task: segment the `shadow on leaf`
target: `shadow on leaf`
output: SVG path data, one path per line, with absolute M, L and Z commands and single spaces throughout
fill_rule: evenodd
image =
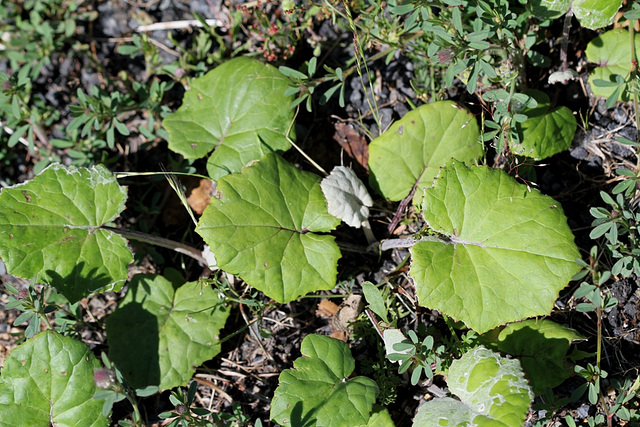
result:
M 303 401 L 298 401 L 292 410 L 291 414 L 290 425 L 293 427 L 309 427 L 315 425 L 317 421 L 312 415 L 312 411 L 303 416 Z
M 139 286 L 145 285 L 144 281 L 134 279 L 130 283 L 129 293 L 134 295 L 133 301 L 118 308 L 107 320 L 106 324 L 109 347 L 109 357 L 118 367 L 129 384 L 134 388 L 140 388 L 153 385 L 158 386 L 160 382 L 160 371 L 158 351 L 159 339 L 158 320 L 153 314 L 143 308 L 142 304 L 136 301 L 135 295 Z
M 46 270 L 46 275 L 50 278 L 45 283 L 56 289 L 57 292 L 64 295 L 72 304 L 87 296 L 111 284 L 111 280 L 106 274 L 97 274 L 97 269 L 94 268 L 88 271 L 85 267 L 85 262 L 79 262 L 68 275 L 64 276 L 53 270 Z

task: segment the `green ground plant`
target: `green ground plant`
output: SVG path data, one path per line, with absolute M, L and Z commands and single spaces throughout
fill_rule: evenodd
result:
M 398 362 L 398 375 L 408 374 L 412 386 L 445 373 L 451 397 L 436 398 L 419 407 L 413 426 L 452 425 L 522 426 L 535 396 L 553 397 L 552 389 L 574 374 L 586 380 L 575 393 L 602 409 L 589 420 L 589 424 L 637 419 L 637 411 L 629 408 L 638 388 L 638 379 L 617 383 L 618 397 L 612 405 L 605 401 L 603 381 L 609 374 L 601 368 L 602 330 L 597 330 L 595 364 L 570 346 L 586 338 L 570 328 L 543 317 L 551 313 L 560 292 L 572 280 L 583 280 L 573 296 L 583 300 L 575 310 L 596 313 L 599 326 L 604 311 L 617 304 L 606 286 L 613 277 L 639 274 L 634 172 L 619 172 L 630 178 L 602 197 L 608 208 L 593 208 L 592 239 L 605 238 L 604 250 L 613 262 L 601 261 L 601 250 L 592 249 L 588 263 L 582 260 L 560 203 L 502 171 L 480 163 L 487 154 L 483 143 L 494 139 L 505 155 L 543 159 L 568 149 L 577 124 L 567 107 L 553 109 L 546 94 L 521 87 L 523 65 L 537 36 L 531 33 L 531 15 L 545 19 L 568 12 L 547 1 L 534 3 L 532 11 L 515 2 L 448 0 L 442 3 L 373 4 L 358 17 L 334 4 L 324 3 L 317 8 L 344 21 L 345 28 L 359 34 L 355 68 L 323 68 L 327 74 L 317 77 L 319 55 L 312 56 L 300 70 L 268 65 L 254 58 L 240 57 L 222 61 L 230 44 L 204 29 L 194 57 L 187 59 L 194 74 L 180 108 L 171 114 L 161 99 L 172 83 L 121 81 L 122 92 L 93 87 L 88 94 L 78 90 L 64 149 L 91 138 L 93 148 L 115 148 L 118 138 L 131 134 L 121 114 L 141 109 L 148 113 L 147 125 L 138 131 L 149 138 L 167 138 L 169 149 L 187 159 L 206 159 L 207 176 L 216 182 L 213 198 L 194 226 L 215 258 L 186 245 L 114 226 L 128 199 L 127 190 L 105 166 L 75 167 L 54 162 L 29 181 L 0 191 L 0 255 L 10 274 L 32 280 L 28 291 L 7 287 L 12 296 L 9 307 L 22 311 L 15 324 L 27 323 L 24 342 L 8 357 L 0 378 L 0 416 L 7 424 L 107 425 L 114 404 L 127 398 L 134 414 L 120 425 L 145 425 L 137 399 L 169 389 L 174 410 L 159 415 L 177 425 L 215 425 L 226 422 L 248 423 L 238 406 L 233 414 L 214 414 L 203 408 L 193 408 L 196 384 L 190 381 L 196 367 L 221 352 L 221 334 L 230 313 L 241 303 L 262 311 L 263 305 L 235 293 L 215 272 L 211 278 L 189 283 L 178 270 L 167 269 L 161 274 L 128 274 L 133 257 L 126 238 L 168 246 L 212 269 L 236 276 L 280 305 L 295 301 L 308 294 L 336 288 L 341 249 L 331 232 L 343 222 L 352 227 L 363 227 L 375 251 L 409 248 L 410 274 L 418 299 L 407 306 L 438 310 L 447 326 L 447 336 L 437 336 L 432 330 L 400 328 L 399 300 L 384 289 L 390 283 L 362 284 L 369 315 L 389 363 Z M 364 184 L 345 166 L 322 176 L 296 168 L 283 157 L 295 139 L 295 108 L 303 102 L 312 111 L 317 85 L 331 81 L 320 102 L 335 94 L 344 102 L 344 79 L 353 72 L 366 73 L 366 45 L 375 41 L 389 43 L 388 60 L 396 49 L 426 49 L 427 57 L 452 61 L 441 79 L 450 86 L 456 76 L 490 106 L 491 120 L 478 121 L 465 107 L 451 101 L 435 101 L 412 110 L 369 143 L 370 187 L 384 199 L 414 208 L 424 227 L 409 237 L 376 242 L 367 219 L 373 202 Z M 376 404 L 393 398 L 381 381 L 354 374 L 356 363 L 347 343 L 313 333 L 305 338 L 293 368 L 282 371 L 271 404 L 270 420 L 280 425 L 393 425 L 389 410 Z M 78 301 L 101 292 L 121 290 L 127 284 L 126 294 L 105 324 L 109 349 L 100 362 L 77 336 Z M 31 122 L 43 121 L 31 113 L 29 86 L 35 64 L 2 79 L 3 113 L 17 123 L 34 151 Z M 264 39 L 264 57 L 288 54 L 280 47 L 306 28 L 311 17 L 304 13 L 290 33 L 277 35 L 284 23 L 268 21 L 274 33 Z M 149 72 L 177 76 L 177 67 L 161 67 L 147 38 L 138 36 L 121 54 L 145 54 Z M 207 62 L 205 57 L 215 39 L 222 55 Z M 571 3 L 581 23 L 583 1 Z M 77 163 L 92 163 L 96 157 L 87 156 Z M 60 313 L 52 325 L 47 314 Z M 267 25 L 262 14 L 255 25 Z M 27 2 L 38 12 L 40 2 Z

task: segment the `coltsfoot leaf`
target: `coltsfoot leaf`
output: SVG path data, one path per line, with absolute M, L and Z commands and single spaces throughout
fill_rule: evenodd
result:
M 563 15 L 571 8 L 575 16 L 583 27 L 588 28 L 593 30 L 605 27 L 612 23 L 617 12 L 621 6 L 623 0 L 532 0 L 529 6 L 533 14 L 540 19 L 546 20 L 558 18 Z
M 369 207 L 373 206 L 373 201 L 366 188 L 351 168 L 343 166 L 336 166 L 328 176 L 322 180 L 320 184 L 328 204 L 328 211 L 337 218 L 341 219 L 351 227 L 360 228 L 365 220 L 367 222 L 369 215 Z
M 613 23 L 616 14 L 622 4 L 623 0 L 573 0 L 572 6 L 575 16 L 583 27 L 593 30 L 605 27 Z
M 217 292 L 210 287 L 193 282 L 183 284 L 173 283 L 162 275 L 140 274 L 132 278 L 126 295 L 112 315 L 107 318 L 106 326 L 110 359 L 115 362 L 129 383 L 136 389 L 151 385 L 156 386 L 163 390 L 187 384 L 194 372 L 195 367 L 212 358 L 220 352 L 219 331 L 223 328 L 229 313 L 228 307 L 219 300 Z
M 483 145 L 478 143 L 479 131 L 475 117 L 469 112 L 450 101 L 441 101 L 424 105 L 408 113 L 400 120 L 394 123 L 384 134 L 372 141 L 369 147 L 369 162 L 371 185 L 389 200 L 398 201 L 409 195 L 413 187 L 416 186 L 414 201 L 421 202 L 423 189 L 431 185 L 440 168 L 453 158 L 466 162 L 472 162 L 481 157 L 483 153 Z
M 411 276 L 415 279 L 418 298 L 421 305 L 437 309 L 481 333 L 505 323 L 550 312 L 559 292 L 579 269 L 574 260 L 580 256 L 562 209 L 552 198 L 517 182 L 503 171 L 486 167 L 468 167 L 455 160 L 444 168 L 433 187 L 425 191 L 423 214 L 428 226 L 442 237 L 431 237 L 415 244 L 411 250 L 412 255 Z
M 4 426 L 52 426 L 65 427 L 86 426 L 90 427 L 107 426 L 109 421 L 102 415 L 103 402 L 92 398 L 97 390 L 93 376 L 94 370 L 100 367 L 100 363 L 85 344 L 70 337 L 66 337 L 51 331 L 43 331 L 14 349 L 6 360 L 0 376 L 0 423 Z
M 228 61 L 192 82 L 191 88 L 186 93 L 181 107 L 162 122 L 169 132 L 169 148 L 187 158 L 201 158 L 213 151 L 208 160 L 207 169 L 210 176 L 214 181 L 227 174 L 239 171 L 246 165 L 271 152 L 285 151 L 291 147 L 286 137 L 292 121 L 294 111 L 290 107 L 293 98 L 284 94 L 290 82 L 275 67 L 247 57 L 239 57 Z
M 100 227 L 116 218 L 124 208 L 127 197 L 126 189 L 118 184 L 112 173 L 102 166 L 95 166 L 89 169 L 69 167 L 55 164 L 45 169 L 31 181 L 3 189 L 0 195 L 0 255 L 11 274 L 25 278 L 35 277 L 40 282 L 51 285 L 71 302 L 75 302 L 95 291 L 109 289 L 119 290 L 128 276 L 127 266 L 134 260 L 125 239 L 109 230 Z
M 523 369 L 532 386 L 534 392 L 538 395 L 543 393 L 548 388 L 552 388 L 557 386 L 574 373 L 573 366 L 566 359 L 570 344 L 575 340 L 585 339 L 574 330 L 545 319 L 530 319 L 509 324 L 499 334 L 497 344 L 499 350 L 513 355 L 520 358 Z
M 216 193 L 200 219 L 196 230 L 210 247 L 221 269 L 241 277 L 245 282 L 281 303 L 289 302 L 306 293 L 333 288 L 336 284 L 337 266 L 340 252 L 332 236 L 316 233 L 332 231 L 341 221 L 329 214 L 319 183 L 320 177 L 307 172 L 300 171 L 276 154 L 269 154 L 260 161 L 238 173 L 225 176 L 218 181 Z
M 362 425 L 368 423 L 378 392 L 378 387 L 374 381 L 365 377 L 350 377 L 356 365 L 347 343 L 325 336 L 313 334 L 304 338 L 301 347 L 302 356 L 294 361 L 294 369 L 287 369 L 280 374 L 278 387 L 271 403 L 270 418 L 282 426 L 298 426 L 303 425 L 347 427 Z
M 530 404 L 534 396 L 524 376 L 519 360 L 505 358 L 490 350 L 481 346 L 468 351 L 458 360 L 452 362 L 447 379 L 447 384 L 451 393 L 457 396 L 460 400 L 447 397 L 431 400 L 420 407 L 414 419 L 413 427 L 447 426 L 458 427 L 476 426 L 483 427 L 514 427 L 523 425 Z
M 604 33 L 590 41 L 585 50 L 586 57 L 591 62 L 597 64 L 590 74 L 588 81 L 595 96 L 608 97 L 612 95 L 617 85 L 614 84 L 616 74 L 623 78 L 627 76 L 631 62 L 631 44 L 629 34 L 626 29 L 617 28 Z M 640 49 L 640 34 L 635 34 L 634 39 L 636 51 Z M 595 84 L 595 80 L 601 80 L 613 84 L 610 86 L 599 86 Z M 621 98 L 624 102 L 629 99 L 629 92 L 625 89 L 621 94 Z

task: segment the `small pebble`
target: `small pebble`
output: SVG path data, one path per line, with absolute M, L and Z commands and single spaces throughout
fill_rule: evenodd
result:
M 588 417 L 589 413 L 590 406 L 585 404 L 584 404 L 578 408 L 577 411 L 577 416 L 582 419 Z

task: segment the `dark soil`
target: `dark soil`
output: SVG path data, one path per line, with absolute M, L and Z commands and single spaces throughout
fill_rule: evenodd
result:
M 241 304 L 233 311 L 221 336 L 232 336 L 224 342 L 221 354 L 198 369 L 194 379 L 198 382 L 197 404 L 217 412 L 233 413 L 235 403 L 254 422 L 258 419 L 268 426 L 270 404 L 281 370 L 291 368 L 304 337 L 312 333 L 349 336 L 334 326 L 332 308 L 327 309 L 320 298 L 306 298 L 284 305 L 274 305 L 260 293 L 258 297 L 269 306 L 257 323 L 251 323 L 257 315 Z M 612 189 L 615 168 L 624 165 L 636 166 L 636 152 L 615 139 L 620 136 L 635 140 L 636 130 L 629 105 L 621 104 L 610 110 L 588 93 L 586 62 L 580 53 L 591 36 L 575 31 L 576 43 L 571 62 L 583 73 L 580 80 L 561 87 L 535 86 L 547 92 L 556 105 L 566 105 L 588 120 L 588 129 L 579 128 L 570 150 L 535 166 L 535 175 L 519 176 L 535 181 L 541 191 L 561 202 L 585 258 L 594 243 L 588 236 L 592 219 L 588 208 L 602 204 L 598 192 Z M 193 18 L 194 11 L 206 18 L 223 19 L 236 6 L 217 0 L 154 0 L 148 1 L 110 0 L 89 2 L 85 7 L 99 12 L 95 22 L 79 22 L 78 39 L 90 47 L 86 55 L 54 54 L 34 84 L 34 93 L 61 112 L 63 123 L 71 119 L 68 105 L 73 104 L 78 87 L 86 92 L 92 86 L 102 86 L 123 71 L 144 82 L 154 76 L 146 76 L 144 59 L 124 57 L 115 52 L 118 46 L 128 41 L 142 21 L 165 22 Z M 312 114 L 301 109 L 296 123 L 298 140 L 303 150 L 328 171 L 338 164 L 351 165 L 366 183 L 367 167 L 367 143 L 380 132 L 369 108 L 361 79 L 355 74 L 347 81 L 344 109 L 334 99 L 322 107 L 316 101 Z M 382 343 L 367 322 L 357 321 L 349 343 L 358 362 L 358 373 L 370 376 L 383 385 L 382 394 L 389 404 L 396 426 L 409 426 L 419 403 L 446 392 L 446 385 L 440 377 L 412 388 L 407 377 L 375 366 Z M 603 369 L 612 377 L 635 377 L 640 363 L 640 283 L 634 278 L 617 281 L 610 287 L 619 304 L 605 314 L 603 321 L 604 347 Z M 136 229 L 150 229 L 166 238 L 201 245 L 201 239 L 184 225 L 189 223 L 174 194 L 163 180 L 145 177 L 128 179 L 130 200 L 121 225 Z M 362 293 L 359 284 L 366 280 L 378 283 L 393 275 L 401 294 L 415 295 L 406 268 L 397 270 L 408 252 L 399 250 L 384 253 L 382 258 L 365 253 L 367 243 L 364 236 L 339 227 L 336 240 L 353 251 L 344 251 L 339 268 L 341 285 L 323 295 L 338 304 L 351 292 Z M 370 65 L 383 129 L 410 110 L 408 102 L 422 104 L 410 82 L 417 79 L 413 62 L 399 52 L 386 64 L 384 58 Z M 140 134 L 118 139 L 117 149 L 109 152 L 110 168 L 115 171 L 156 171 L 177 161 L 163 140 L 145 141 Z M 596 320 L 594 313 L 575 312 L 576 301 L 572 296 L 577 284 L 572 283 L 559 297 L 553 319 L 574 328 L 591 339 L 579 348 L 584 351 L 594 351 Z M 85 320 L 97 328 L 81 335 L 96 353 L 106 350 L 105 335 L 98 327 L 116 306 L 122 294 L 102 294 L 83 301 Z M 326 65 L 342 66 L 353 57 L 352 34 L 336 29 L 326 21 L 316 29 L 326 53 Z M 136 272 L 162 272 L 166 267 L 181 266 L 183 259 L 171 251 L 143 246 L 136 248 Z M 0 182 L 17 183 L 33 177 L 34 160 L 25 147 L 17 145 L 0 171 Z M 17 312 L 0 310 L 0 364 L 5 359 L 23 328 L 12 326 Z M 378 198 L 371 220 L 377 238 L 388 238 L 386 228 L 398 206 Z M 149 425 L 164 425 L 156 414 L 172 409 L 167 393 L 142 400 Z M 439 314 L 423 307 L 405 320 L 413 328 L 420 324 L 446 329 Z M 568 413 L 579 423 L 597 410 L 584 399 L 559 410 L 556 420 Z M 448 90 L 448 97 L 473 106 L 475 100 L 460 83 Z M 172 30 L 173 37 L 186 47 L 194 43 L 194 30 Z M 286 63 L 294 69 L 311 55 L 303 45 Z M 569 395 L 583 380 L 571 378 L 556 390 L 558 396 Z M 303 169 L 313 170 L 306 160 L 292 149 L 285 158 Z M 172 109 L 178 108 L 183 93 L 178 84 L 166 100 Z M 196 263 L 187 261 L 188 279 L 194 280 L 206 272 Z M 171 46 L 167 31 L 154 31 L 148 35 L 163 46 Z M 113 424 L 131 413 L 126 403 L 114 407 Z M 0 271 L 3 282 L 23 289 L 28 283 Z M 546 79 L 546 70 L 532 70 L 529 76 L 532 84 Z M 526 425 L 532 425 L 546 413 L 532 408 Z M 133 114 L 126 124 L 133 130 L 145 117 Z M 393 233 L 406 236 L 417 230 L 402 224 Z M 165 64 L 176 59 L 171 53 L 159 51 Z M 232 285 L 241 292 L 248 292 L 238 278 Z M 1 60 L 0 71 L 10 72 L 7 60 Z M 516 164 L 502 165 L 509 171 L 517 174 Z M 486 160 L 492 166 L 501 164 L 497 157 Z M 2 307 L 9 300 L 4 292 L 0 294 Z M 51 131 L 50 138 L 61 137 L 57 128 Z M 193 165 L 203 172 L 202 161 Z

